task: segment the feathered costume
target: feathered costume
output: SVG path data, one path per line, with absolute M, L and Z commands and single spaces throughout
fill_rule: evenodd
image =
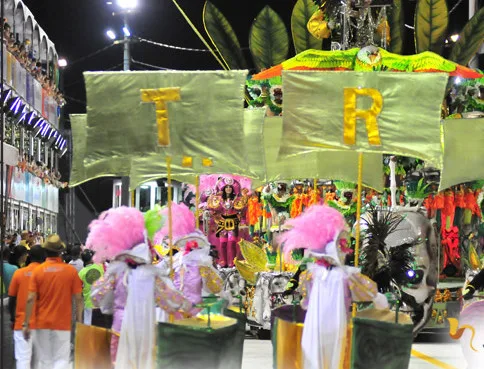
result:
M 219 238 L 218 252 L 219 256 L 219 265 L 223 267 L 234 267 L 234 260 L 239 253 L 237 246 L 239 239 L 239 225 L 244 221 L 248 198 L 243 192 L 239 181 L 231 177 L 224 177 L 219 180 L 216 185 L 217 193 L 210 196 L 207 201 L 207 208 L 213 213 L 217 226 L 216 236 Z
M 410 249 L 414 245 L 411 243 L 389 248 L 385 241 L 389 235 L 394 232 L 403 220 L 401 216 L 390 211 L 379 210 L 375 208 L 371 208 L 367 213 L 362 225 L 364 229 L 365 237 L 364 247 L 361 254 L 362 258 L 362 273 L 366 275 L 376 282 L 380 292 L 393 292 L 394 287 L 400 289 L 408 284 L 409 278 L 407 272 L 413 269 L 413 264 L 415 259 Z
M 309 251 L 309 256 L 314 258 L 315 262 L 308 264 L 308 269 L 301 276 L 301 285 L 303 296 L 308 297 L 303 300 L 303 308 L 307 309 L 302 339 L 303 363 L 303 369 L 338 369 L 345 359 L 346 347 L 349 337 L 347 330 L 350 314 L 351 301 L 374 301 L 377 308 L 386 308 L 388 304 L 385 297 L 377 293 L 376 283 L 362 275 L 357 268 L 348 267 L 343 265 L 346 254 L 351 252 L 348 228 L 342 215 L 336 210 L 327 206 L 316 205 L 310 208 L 299 217 L 289 221 L 287 225 L 292 228 L 281 236 L 279 241 L 284 244 L 284 250 L 288 259 L 294 249 L 304 248 Z
M 152 251 L 146 238 L 145 220 L 142 213 L 133 208 L 119 207 L 103 213 L 90 224 L 86 247 L 97 252 L 94 256 L 95 262 L 111 261 L 103 277 L 92 286 L 92 299 L 95 306 L 100 308 L 105 313 L 113 314 L 113 336 L 111 344 L 111 355 L 117 369 L 146 368 L 154 368 L 154 358 L 153 351 L 156 344 L 155 327 L 156 323 L 155 310 L 156 305 L 169 312 L 174 313 L 180 309 L 187 312 L 191 311 L 194 305 L 175 289 L 166 272 L 152 265 Z
M 172 204 L 172 216 L 173 226 L 172 233 L 174 246 L 180 251 L 173 258 L 174 282 L 177 289 L 182 292 L 184 296 L 194 304 L 200 304 L 202 301 L 202 295 L 204 291 L 210 294 L 218 294 L 222 291 L 223 282 L 217 271 L 213 266 L 213 260 L 210 254 L 210 245 L 206 237 L 201 231 L 196 228 L 195 216 L 186 205 Z M 166 223 L 161 230 L 156 234 L 155 239 L 166 239 L 168 235 L 168 226 Z M 169 261 L 166 257 L 162 263 L 169 269 Z M 161 214 L 166 218 L 168 215 L 168 209 L 164 209 Z M 194 315 L 201 310 L 193 309 L 190 313 Z M 182 314 L 176 314 L 176 318 L 182 318 Z

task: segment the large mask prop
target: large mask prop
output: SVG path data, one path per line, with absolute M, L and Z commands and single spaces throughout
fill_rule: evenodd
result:
M 401 311 L 406 312 L 411 316 L 414 323 L 414 333 L 417 334 L 425 325 L 431 316 L 433 300 L 436 291 L 438 279 L 438 238 L 435 228 L 429 219 L 416 209 L 403 209 L 390 212 L 391 218 L 395 225 L 391 232 L 384 237 L 384 246 L 390 254 L 398 249 L 405 249 L 411 252 L 411 268 L 405 268 L 397 272 L 406 274 L 405 278 L 395 278 L 388 284 L 394 284 L 395 289 L 401 294 Z M 364 215 L 362 221 L 362 231 L 366 230 L 369 214 Z M 384 263 L 394 263 L 389 259 L 379 257 L 378 261 L 380 265 Z M 363 247 L 363 254 L 368 242 L 366 238 Z M 381 210 L 382 214 L 389 214 L 387 210 Z M 392 264 L 387 266 L 391 268 Z

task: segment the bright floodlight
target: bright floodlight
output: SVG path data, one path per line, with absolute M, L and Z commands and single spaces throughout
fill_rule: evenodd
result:
M 454 43 L 458 41 L 459 39 L 459 34 L 454 34 L 450 36 L 450 38 Z
M 108 30 L 106 33 L 106 34 L 111 40 L 115 40 L 116 39 L 116 35 L 114 31 L 112 30 Z
M 138 3 L 138 1 L 136 0 L 117 0 L 117 5 L 121 8 L 127 10 L 135 9 L 137 7 Z
M 63 68 L 67 66 L 67 64 L 68 64 L 66 59 L 62 58 L 63 59 L 59 59 L 58 62 L 58 66 L 61 68 Z
M 130 37 L 131 35 L 131 34 L 128 28 L 127 27 L 123 27 L 123 32 L 125 37 Z

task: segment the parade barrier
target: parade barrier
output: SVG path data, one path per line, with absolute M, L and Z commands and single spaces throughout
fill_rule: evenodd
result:
M 241 367 L 241 361 L 243 345 L 238 334 L 239 326 L 237 320 L 219 315 L 211 315 L 209 328 L 207 316 L 200 316 L 171 323 L 159 323 L 158 329 L 157 369 L 181 369 L 185 368 L 198 369 L 212 368 L 217 369 L 236 369 Z
M 88 326 L 77 322 L 76 329 L 75 351 L 74 366 L 75 369 L 90 369 L 94 368 L 99 369 L 111 369 L 112 365 L 110 353 L 110 347 L 112 332 L 108 329 L 92 326 Z
M 351 356 L 351 369 L 407 369 L 409 365 L 413 335 L 413 325 L 411 320 L 406 314 L 398 313 L 398 323 L 395 322 L 396 318 L 395 311 L 369 309 L 359 311 L 353 321 L 353 334 Z M 285 305 L 273 311 L 274 320 L 272 337 L 274 360 L 273 369 L 294 369 L 303 367 L 303 354 L 301 346 L 301 340 L 304 328 L 305 311 L 298 306 Z

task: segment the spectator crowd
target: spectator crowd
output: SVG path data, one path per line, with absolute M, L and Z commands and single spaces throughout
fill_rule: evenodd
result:
M 19 235 L 13 234 L 8 237 L 1 251 L 3 262 L 3 278 L 1 282 L 2 289 L 4 321 L 8 321 L 11 328 L 4 332 L 4 340 L 10 340 L 14 345 L 3 352 L 8 367 L 22 369 L 65 369 L 71 366 L 75 322 L 104 327 L 111 327 L 112 320 L 94 308 L 91 298 L 91 285 L 104 275 L 104 266 L 93 263 L 93 250 L 82 250 L 82 245 L 65 245 L 58 235 L 50 235 L 45 241 L 39 233 L 24 231 Z M 16 366 L 12 365 L 15 358 Z
M 55 81 L 54 70 L 54 66 L 47 64 L 47 68 L 43 66 L 41 61 L 34 57 L 32 45 L 30 40 L 26 39 L 21 42 L 17 38 L 7 21 L 4 17 L 3 36 L 4 41 L 7 49 L 30 74 L 41 84 L 43 89 L 47 91 L 48 95 L 54 97 L 57 103 L 62 106 L 65 102 L 63 96 L 57 87 Z M 49 67 L 49 73 L 47 70 Z

